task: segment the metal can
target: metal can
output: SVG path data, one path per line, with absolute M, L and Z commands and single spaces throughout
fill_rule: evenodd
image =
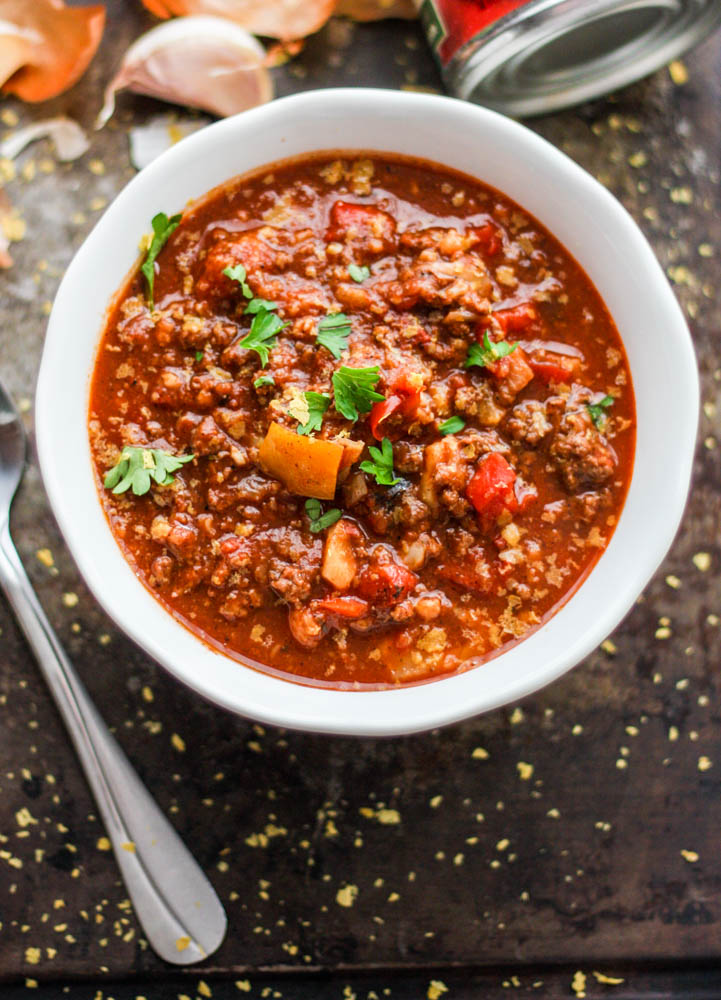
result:
M 721 24 L 721 0 L 414 0 L 449 90 L 460 98 L 474 101 L 516 117 L 542 114 L 598 97 L 649 74 L 689 49 Z

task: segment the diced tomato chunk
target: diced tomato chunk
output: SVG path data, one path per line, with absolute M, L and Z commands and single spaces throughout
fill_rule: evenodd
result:
M 330 223 L 326 235 L 327 240 L 343 242 L 348 239 L 362 244 L 366 249 L 379 253 L 393 248 L 395 239 L 396 223 L 392 216 L 377 207 L 337 201 L 332 207 L 330 213 Z
M 522 331 L 538 319 L 538 314 L 534 303 L 523 303 L 510 308 L 494 311 L 493 316 L 500 326 L 504 333 Z
M 494 255 L 502 248 L 502 239 L 498 228 L 492 223 L 489 222 L 474 230 L 489 257 Z
M 420 393 L 412 392 L 407 395 L 392 395 L 384 400 L 374 404 L 370 412 L 369 421 L 371 432 L 376 439 L 380 441 L 385 435 L 385 429 L 379 426 L 394 413 L 403 416 L 413 416 L 420 402 Z
M 313 608 L 329 614 L 349 619 L 358 619 L 367 616 L 370 612 L 370 607 L 367 601 L 360 598 L 348 595 L 324 598 L 313 602 Z
M 581 359 L 548 351 L 542 350 L 533 353 L 527 360 L 535 376 L 547 384 L 572 381 L 579 372 L 581 365 Z
M 526 353 L 518 346 L 513 352 L 487 366 L 492 375 L 500 382 L 499 392 L 502 402 L 508 403 L 512 401 L 519 392 L 533 380 L 534 373 L 528 362 Z
M 483 594 L 488 593 L 492 590 L 493 578 L 487 567 L 483 573 L 473 568 L 457 563 L 443 564 L 437 568 L 438 575 L 465 590 L 469 590 Z
M 513 487 L 516 479 L 516 474 L 503 455 L 497 452 L 491 452 L 482 459 L 466 489 L 466 496 L 480 516 L 497 517 L 505 510 L 514 511 L 518 508 Z
M 360 594 L 376 605 L 386 606 L 396 604 L 404 600 L 413 589 L 418 581 L 417 575 L 402 565 L 391 561 L 373 564 L 362 573 L 358 581 L 357 589 Z

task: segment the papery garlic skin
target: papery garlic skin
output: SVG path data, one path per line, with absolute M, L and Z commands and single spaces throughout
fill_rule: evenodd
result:
M 158 26 L 137 39 L 126 52 L 118 72 L 106 89 L 105 100 L 96 127 L 102 127 L 114 111 L 116 92 L 126 89 L 183 106 L 203 109 L 223 118 L 269 101 L 273 96 L 273 83 L 265 61 L 266 54 L 262 45 L 242 27 L 221 18 L 198 16 L 178 18 Z

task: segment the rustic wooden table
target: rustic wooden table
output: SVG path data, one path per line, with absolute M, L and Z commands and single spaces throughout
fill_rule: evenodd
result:
M 704 401 L 693 491 L 682 530 L 667 560 L 620 629 L 570 675 L 524 703 L 434 733 L 387 741 L 336 739 L 264 729 L 197 700 L 118 633 L 84 587 L 56 529 L 33 461 L 15 508 L 14 535 L 43 604 L 101 711 L 151 790 L 210 875 L 228 911 L 229 933 L 223 946 L 202 969 L 170 970 L 147 950 L 78 766 L 31 656 L 4 603 L 0 600 L 0 992 L 9 999 L 36 985 L 37 997 L 134 997 L 423 998 L 485 998 L 509 991 L 521 996 L 721 997 L 721 743 L 718 664 L 721 647 L 720 465 L 721 436 L 718 279 L 721 248 L 721 36 L 716 35 L 685 60 L 620 94 L 530 124 L 594 174 L 622 200 L 650 240 L 688 316 L 699 355 Z M 14 245 L 15 266 L 0 275 L 0 367 L 33 425 L 31 403 L 47 312 L 63 270 L 101 210 L 131 176 L 127 128 L 161 110 L 153 101 L 124 96 L 114 123 L 93 136 L 89 154 L 72 164 L 58 165 L 44 142 L 23 153 L 7 189 L 27 227 L 24 240 Z M 335 22 L 310 41 L 300 58 L 276 72 L 279 93 L 340 83 L 439 88 L 418 27 L 396 22 L 361 27 Z M 113 0 L 102 50 L 82 83 L 49 105 L 29 108 L 7 99 L 0 107 L 3 128 L 62 111 L 91 126 L 105 81 L 127 43 L 152 21 L 135 0 Z M 648 351 L 665 349 L 648 330 Z

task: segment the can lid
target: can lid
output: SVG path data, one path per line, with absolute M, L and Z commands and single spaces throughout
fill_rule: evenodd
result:
M 598 97 L 651 73 L 703 39 L 721 23 L 721 2 L 717 0 L 593 0 L 534 0 L 505 17 L 460 50 L 449 69 L 451 86 L 457 95 L 516 117 L 542 114 Z

